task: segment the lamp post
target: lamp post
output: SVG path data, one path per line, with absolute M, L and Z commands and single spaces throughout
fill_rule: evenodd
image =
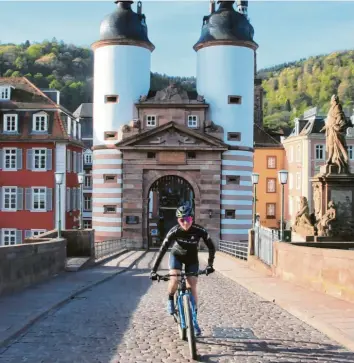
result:
M 257 193 L 257 189 L 256 189 L 259 179 L 259 174 L 257 173 L 252 173 L 251 177 L 254 190 L 253 195 L 253 228 L 255 228 L 256 215 L 256 211 Z
M 61 238 L 61 186 L 63 182 L 64 177 L 64 173 L 62 172 L 55 172 L 55 181 L 58 188 L 58 238 Z
M 282 186 L 281 199 L 281 217 L 280 232 L 280 236 L 282 242 L 284 239 L 284 185 L 287 184 L 288 176 L 288 171 L 286 170 L 280 170 L 278 173 L 278 178 L 279 182 Z
M 78 182 L 80 186 L 80 212 L 79 229 L 83 229 L 83 187 L 84 177 L 84 173 L 78 173 Z

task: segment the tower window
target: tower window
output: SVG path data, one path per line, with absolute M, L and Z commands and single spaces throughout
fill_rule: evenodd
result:
M 116 183 L 117 181 L 117 176 L 115 175 L 104 175 L 104 182 L 107 183 Z
M 191 128 L 197 128 L 198 126 L 198 116 L 196 115 L 188 115 L 188 127 Z
M 118 103 L 119 101 L 119 96 L 117 95 L 105 95 L 105 103 Z
M 116 140 L 117 138 L 117 132 L 111 131 L 108 131 L 104 132 L 104 139 L 107 140 Z
M 226 184 L 235 184 L 239 185 L 240 183 L 240 176 L 228 175 L 226 177 Z
M 225 219 L 235 219 L 235 210 L 225 210 Z
M 146 118 L 146 126 L 149 127 L 155 127 L 157 125 L 156 120 L 156 116 L 154 115 L 147 115 Z
M 154 152 L 148 152 L 147 154 L 147 158 L 150 159 L 155 159 L 156 157 L 156 153 Z
M 229 132 L 227 135 L 228 142 L 229 141 L 241 141 L 241 133 L 237 132 Z
M 196 152 L 194 151 L 190 151 L 188 152 L 187 153 L 187 158 L 190 159 L 196 159 Z
M 112 205 L 105 205 L 104 208 L 104 214 L 111 214 L 116 213 L 116 206 Z
M 233 95 L 229 95 L 228 98 L 228 103 L 231 104 L 241 104 L 242 102 L 242 97 L 240 96 Z

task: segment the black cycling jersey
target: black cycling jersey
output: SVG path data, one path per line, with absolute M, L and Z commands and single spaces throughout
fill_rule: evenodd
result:
M 215 255 L 215 247 L 207 231 L 202 227 L 196 224 L 192 224 L 192 226 L 186 231 L 182 229 L 179 225 L 174 226 L 167 234 L 161 246 L 158 254 L 154 262 L 152 270 L 156 272 L 162 259 L 173 240 L 175 242 L 172 248 L 171 253 L 178 257 L 182 258 L 189 263 L 198 262 L 198 246 L 200 238 L 202 238 L 209 250 L 208 265 L 212 266 Z

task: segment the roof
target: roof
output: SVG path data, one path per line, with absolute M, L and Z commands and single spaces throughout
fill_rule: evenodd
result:
M 281 148 L 283 147 L 281 143 L 272 136 L 262 127 L 256 124 L 254 124 L 254 147 L 277 147 Z
M 203 17 L 203 24 L 200 38 L 193 48 L 196 50 L 205 43 L 210 43 L 222 41 L 246 41 L 255 48 L 259 46 L 253 41 L 254 29 L 245 15 L 236 11 L 233 6 L 235 1 L 218 1 L 219 4 L 219 8 L 211 14 Z
M 132 1 L 116 1 L 117 6 L 115 10 L 104 18 L 100 26 L 100 41 L 112 40 L 127 41 L 136 41 L 143 42 L 154 48 L 153 44 L 149 40 L 147 32 L 146 19 L 145 15 L 141 13 L 135 13 L 131 8 Z M 141 5 L 138 5 L 138 9 L 141 9 Z
M 82 103 L 74 112 L 73 114 L 75 118 L 92 118 L 93 116 L 93 103 Z

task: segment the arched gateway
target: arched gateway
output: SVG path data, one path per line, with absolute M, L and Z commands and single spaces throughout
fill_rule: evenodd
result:
M 177 207 L 186 202 L 191 203 L 195 209 L 195 194 L 193 188 L 189 182 L 182 177 L 175 175 L 165 175 L 154 181 L 149 190 L 149 204 L 147 216 L 147 226 L 148 244 L 149 248 L 159 247 L 161 244 L 166 234 L 176 223 L 176 218 L 175 213 Z

